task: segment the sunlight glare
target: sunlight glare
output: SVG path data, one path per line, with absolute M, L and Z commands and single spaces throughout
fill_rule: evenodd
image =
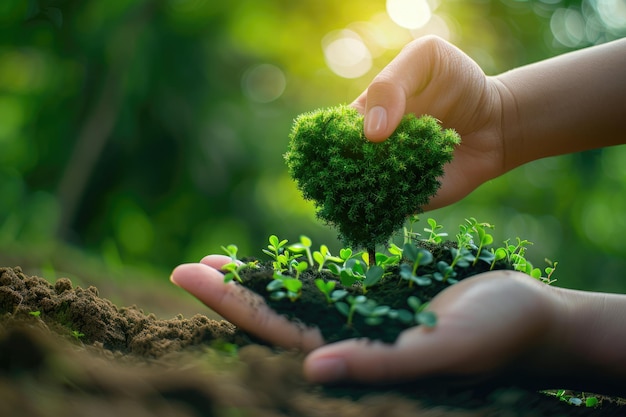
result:
M 427 0 L 387 0 L 386 4 L 387 12 L 392 20 L 398 25 L 407 29 L 417 29 L 425 25 L 430 19 L 432 14 L 429 4 Z
M 332 32 L 326 35 L 322 41 L 323 50 L 325 59 L 328 66 L 335 74 L 345 78 L 357 78 L 367 73 L 372 68 L 372 58 L 371 53 L 358 34 L 350 30 L 341 30 Z
M 422 36 L 429 35 L 436 35 L 446 40 L 451 40 L 451 30 L 449 26 L 447 21 L 442 17 L 438 15 L 434 14 L 428 22 L 427 24 L 420 28 L 410 30 L 412 37 L 416 39 Z
M 247 97 L 256 102 L 263 103 L 269 103 L 279 98 L 284 92 L 286 85 L 286 79 L 282 70 L 274 65 L 268 64 L 260 64 L 247 70 L 243 76 L 242 81 L 242 88 Z

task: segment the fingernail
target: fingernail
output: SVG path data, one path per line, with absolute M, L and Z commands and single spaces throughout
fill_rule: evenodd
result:
M 323 358 L 316 360 L 310 364 L 308 371 L 309 378 L 320 383 L 326 383 L 344 379 L 347 373 L 347 367 L 345 361 L 340 358 Z
M 386 110 L 380 106 L 376 106 L 371 108 L 367 114 L 366 119 L 366 123 L 365 130 L 368 135 L 374 135 L 382 133 L 386 129 L 387 125 L 387 115 Z
M 174 274 L 171 274 L 169 278 L 172 283 L 178 286 L 179 285 L 176 281 L 175 276 L 174 278 Z

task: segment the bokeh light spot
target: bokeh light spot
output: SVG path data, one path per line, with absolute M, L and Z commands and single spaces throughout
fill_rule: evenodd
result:
M 253 101 L 261 103 L 269 103 L 279 98 L 283 93 L 286 87 L 286 77 L 281 69 L 271 64 L 261 64 L 251 68 L 244 73 L 242 80 L 242 86 L 244 94 Z
M 614 30 L 624 31 L 626 27 L 626 1 L 622 0 L 597 0 L 596 5 L 599 16 L 602 21 L 609 29 Z
M 550 22 L 550 27 L 556 41 L 567 47 L 573 48 L 581 45 L 585 38 L 585 20 L 580 11 L 573 8 L 560 8 L 555 11 L 552 16 Z
M 436 35 L 446 40 L 450 40 L 452 32 L 447 21 L 442 17 L 438 15 L 434 14 L 428 22 L 423 26 L 419 28 L 415 29 L 411 29 L 411 33 L 412 37 L 416 39 L 425 35 Z
M 367 73 L 372 68 L 372 57 L 368 48 L 358 34 L 350 30 L 333 31 L 325 36 L 322 42 L 325 60 L 329 68 L 336 74 L 345 78 L 357 78 Z
M 387 12 L 392 20 L 398 25 L 404 28 L 411 29 L 416 29 L 422 27 L 430 20 L 432 13 L 429 5 L 426 0 L 387 0 L 386 5 Z

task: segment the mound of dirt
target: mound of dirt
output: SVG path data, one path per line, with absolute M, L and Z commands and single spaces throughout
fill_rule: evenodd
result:
M 119 307 L 100 297 L 95 287 L 86 288 L 74 287 L 68 279 L 62 278 L 52 284 L 42 278 L 27 276 L 18 268 L 0 268 L 0 416 L 46 417 L 72 415 L 133 417 L 154 416 L 220 416 L 235 417 L 312 416 L 363 417 L 442 416 L 446 417 L 487 416 L 626 416 L 626 409 L 607 400 L 597 409 L 573 407 L 546 395 L 513 387 L 474 386 L 454 387 L 434 384 L 429 387 L 322 387 L 306 383 L 301 374 L 301 356 L 293 352 L 278 351 L 254 341 L 227 322 L 213 320 L 199 314 L 187 319 L 180 316 L 165 320 L 144 313 L 137 307 Z

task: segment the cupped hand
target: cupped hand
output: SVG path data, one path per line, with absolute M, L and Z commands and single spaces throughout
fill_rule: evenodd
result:
M 170 278 L 173 283 L 189 292 L 210 308 L 227 320 L 244 330 L 272 344 L 286 348 L 293 348 L 308 352 L 320 346 L 324 343 L 321 333 L 318 328 L 309 328 L 294 324 L 276 313 L 268 307 L 262 297 L 233 282 L 224 283 L 224 275 L 219 270 L 226 264 L 231 262 L 231 258 L 220 255 L 208 255 L 202 259 L 200 263 L 182 264 L 175 268 Z
M 549 287 L 524 274 L 508 271 L 494 271 L 464 280 L 445 290 L 432 300 L 429 309 L 438 315 L 438 323 L 433 329 L 420 326 L 405 330 L 393 345 L 363 339 L 345 341 L 326 345 L 318 329 L 298 326 L 271 310 L 260 297 L 240 285 L 223 282 L 223 274 L 218 270 L 231 259 L 220 255 L 208 255 L 200 263 L 179 265 L 173 272 L 171 280 L 229 321 L 252 334 L 275 345 L 310 352 L 304 363 L 304 373 L 311 381 L 325 383 L 348 380 L 374 384 L 393 383 L 441 375 L 478 375 L 496 371 L 523 357 L 541 357 L 531 353 L 546 348 L 549 330 L 553 327 L 557 299 Z
M 542 367 L 543 353 L 549 353 L 552 348 L 551 337 L 557 315 L 558 298 L 548 286 L 524 274 L 510 271 L 493 271 L 466 279 L 444 290 L 431 301 L 428 309 L 436 313 L 438 320 L 434 328 L 419 326 L 408 329 L 401 334 L 394 344 L 387 344 L 365 340 L 349 340 L 321 347 L 310 354 L 305 361 L 305 374 L 310 380 L 323 383 L 348 380 L 371 384 L 394 383 L 438 376 L 476 376 L 495 375 L 508 368 L 519 366 L 526 371 Z
M 454 128 L 461 136 L 462 142 L 455 152 L 454 160 L 445 166 L 440 190 L 423 210 L 431 210 L 456 202 L 468 194 L 481 184 L 503 173 L 505 156 L 503 138 L 504 108 L 509 96 L 507 88 L 495 78 L 486 76 L 476 62 L 453 45 L 437 37 L 428 36 L 416 40 L 406 46 L 392 62 L 377 75 L 367 89 L 351 104 L 364 114 L 364 133 L 369 140 L 376 142 L 383 141 L 391 135 L 405 114 L 412 113 L 418 116 L 429 114 L 440 120 L 445 128 Z

